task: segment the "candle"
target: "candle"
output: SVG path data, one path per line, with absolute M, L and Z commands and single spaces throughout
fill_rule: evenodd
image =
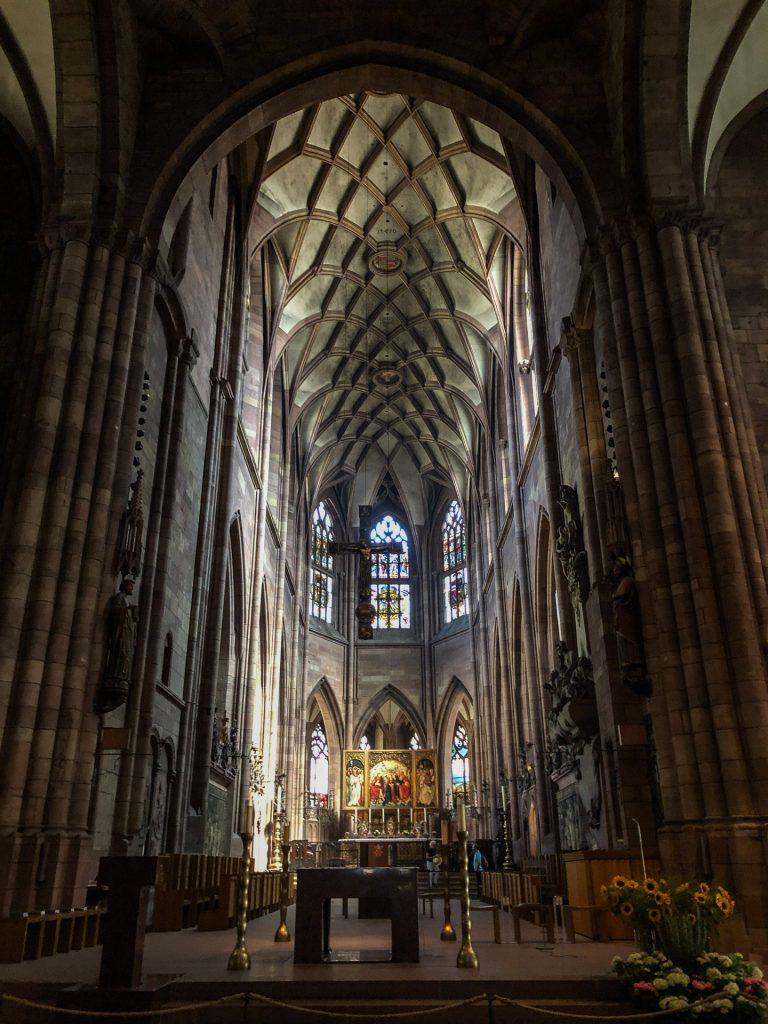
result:
M 397 826 L 399 832 L 400 826 L 400 806 L 398 806 L 397 809 Z
M 245 808 L 245 812 L 243 828 L 243 832 L 247 834 L 252 834 L 254 830 L 254 807 L 252 803 L 248 802 Z
M 282 838 L 283 845 L 290 845 L 290 823 L 286 821 L 284 825 L 283 834 L 283 840 Z
M 427 820 L 427 811 L 426 806 L 423 810 L 423 819 L 425 827 L 425 831 L 426 830 Z
M 502 783 L 501 789 L 502 809 L 506 812 L 507 804 L 506 791 L 506 787 Z
M 458 802 L 458 816 L 457 825 L 458 831 L 466 833 L 467 830 L 466 825 L 466 819 L 465 806 L 463 802 Z
M 441 841 L 444 846 L 447 846 L 449 842 L 449 825 L 447 821 L 441 821 Z
M 413 823 L 413 808 L 409 806 L 410 818 L 410 824 L 412 827 Z
M 372 820 L 372 810 L 370 806 L 368 809 L 368 821 L 369 825 L 371 824 Z
M 355 808 L 354 813 L 354 831 L 356 835 L 357 833 L 358 820 L 357 817 L 357 811 Z

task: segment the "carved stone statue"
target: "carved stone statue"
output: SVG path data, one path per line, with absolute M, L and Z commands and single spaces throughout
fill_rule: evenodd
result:
M 576 491 L 570 486 L 563 484 L 560 488 L 558 503 L 563 510 L 564 520 L 563 526 L 558 529 L 556 540 L 556 552 L 566 579 L 574 610 L 580 615 L 589 595 L 589 572 Z
M 591 660 L 571 652 L 561 640 L 557 645 L 558 667 L 552 671 L 544 687 L 552 696 L 552 704 L 548 718 L 548 730 L 550 742 L 558 747 L 570 748 L 574 757 L 581 754 L 586 743 L 598 733 L 597 711 Z
M 645 696 L 650 696 L 651 686 L 645 670 L 640 607 L 633 567 L 629 558 L 622 554 L 611 555 L 610 580 L 613 588 L 612 597 L 619 663 L 623 682 L 636 693 Z
M 106 664 L 97 702 L 99 712 L 104 713 L 110 711 L 124 703 L 127 698 L 135 649 L 138 618 L 137 607 L 127 600 L 133 594 L 134 580 L 129 576 L 122 579 L 119 590 L 110 600 L 107 611 L 107 651 Z

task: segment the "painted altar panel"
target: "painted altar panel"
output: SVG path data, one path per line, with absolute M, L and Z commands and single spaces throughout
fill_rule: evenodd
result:
M 344 750 L 344 808 L 348 810 L 392 807 L 437 808 L 438 789 L 435 750 Z

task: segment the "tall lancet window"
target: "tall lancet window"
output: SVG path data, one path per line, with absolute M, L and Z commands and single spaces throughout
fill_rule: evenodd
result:
M 311 614 L 327 623 L 332 623 L 333 603 L 333 558 L 329 553 L 328 546 L 333 537 L 333 519 L 321 500 L 312 516 L 311 589 Z
M 459 720 L 457 722 L 452 744 L 451 759 L 451 774 L 454 799 L 459 798 L 467 802 L 469 798 L 470 769 L 469 764 L 469 742 L 467 732 L 463 723 Z
M 329 788 L 329 753 L 327 737 L 321 720 L 318 720 L 313 728 L 310 739 L 310 756 L 309 789 L 311 795 L 317 803 L 323 805 L 327 804 Z
M 411 596 L 408 539 L 405 530 L 391 515 L 387 515 L 371 530 L 370 539 L 373 544 L 397 543 L 402 546 L 399 553 L 375 553 L 371 555 L 371 599 L 377 614 L 374 625 L 378 629 L 408 629 L 411 625 Z
M 466 549 L 464 518 L 459 503 L 455 500 L 450 504 L 443 522 L 442 533 L 443 606 L 444 610 L 444 622 L 449 623 L 467 614 Z

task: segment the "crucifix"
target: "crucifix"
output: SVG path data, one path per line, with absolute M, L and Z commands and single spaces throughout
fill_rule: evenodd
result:
M 373 638 L 373 621 L 376 616 L 376 610 L 371 601 L 371 555 L 375 553 L 379 554 L 399 554 L 403 551 L 400 543 L 378 544 L 370 544 L 370 534 L 371 506 L 362 504 L 359 508 L 360 538 L 359 542 L 329 542 L 328 551 L 330 555 L 349 554 L 358 554 L 360 557 L 358 573 L 358 603 L 355 613 L 358 623 L 358 639 L 369 640 Z

